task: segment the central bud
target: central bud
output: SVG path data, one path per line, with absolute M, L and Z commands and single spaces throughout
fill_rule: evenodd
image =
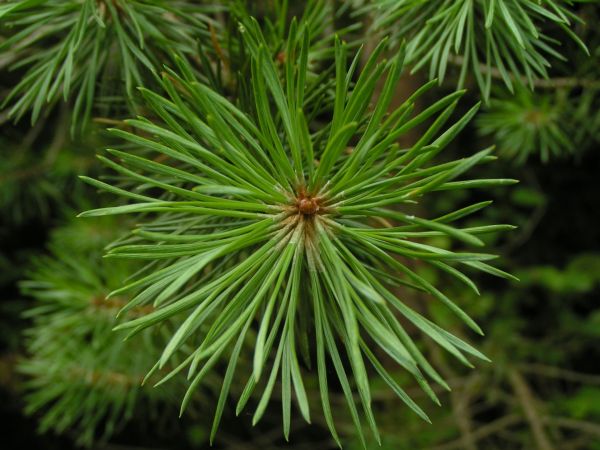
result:
M 310 215 L 315 214 L 319 209 L 318 201 L 314 198 L 307 197 L 309 198 L 300 198 L 297 205 L 299 212 L 306 215 Z
M 308 194 L 302 189 L 297 197 L 296 204 L 297 210 L 301 213 L 305 215 L 312 215 L 317 213 L 319 209 L 319 199 Z

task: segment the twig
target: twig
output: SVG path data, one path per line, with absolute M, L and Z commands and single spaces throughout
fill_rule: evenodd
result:
M 567 428 L 575 430 L 595 436 L 600 437 L 600 425 L 592 422 L 560 417 L 544 417 L 542 422 L 560 427 Z
M 464 385 L 452 390 L 450 394 L 453 416 L 461 434 L 461 448 L 464 450 L 477 450 L 476 441 L 473 437 L 472 416 L 469 405 L 470 403 L 470 391 L 469 387 L 479 378 L 475 375 L 470 375 Z M 451 378 L 455 375 L 452 369 L 446 363 L 442 356 L 438 347 L 432 348 L 432 357 L 435 364 L 439 367 L 442 374 L 445 378 Z
M 558 77 L 556 78 L 546 78 L 534 79 L 532 83 L 534 87 L 545 89 L 574 88 L 579 87 L 593 89 L 600 89 L 600 80 L 580 78 L 564 77 Z M 481 73 L 486 75 L 489 74 L 494 78 L 499 79 L 504 79 L 499 69 L 493 67 L 487 68 L 489 67 L 481 62 L 478 66 Z M 463 56 L 453 55 L 448 56 L 448 62 L 461 66 L 464 64 L 464 60 Z M 513 81 L 519 81 L 525 84 L 529 84 L 530 82 L 525 76 L 516 76 L 513 74 L 509 74 L 509 78 Z
M 463 435 L 463 441 L 465 450 L 477 450 L 476 441 L 473 436 L 472 412 L 470 406 L 470 387 L 478 378 L 474 374 L 468 378 L 467 383 L 459 390 L 455 390 L 451 391 L 451 401 L 454 415 L 460 430 Z
M 106 450 L 168 450 L 162 447 L 145 447 L 147 446 L 142 447 L 129 445 L 106 443 L 102 448 Z
M 528 242 L 530 238 L 535 231 L 547 212 L 547 203 L 544 199 L 540 204 L 536 206 L 534 210 L 528 218 L 527 221 L 514 237 L 508 241 L 502 250 L 503 254 L 507 255 Z M 528 183 L 534 186 L 538 192 L 542 192 L 542 188 L 539 183 L 536 176 L 530 172 L 526 172 L 524 176 L 527 179 Z
M 10 389 L 14 388 L 16 377 L 16 366 L 18 358 L 17 354 L 7 353 L 0 356 L 0 385 L 4 388 Z
M 478 427 L 472 434 L 472 439 L 476 442 L 487 437 L 495 434 L 509 427 L 518 423 L 522 420 L 520 415 L 514 414 L 510 414 L 484 425 Z M 431 450 L 444 450 L 463 449 L 463 439 L 458 439 L 453 441 L 436 446 L 431 448 Z
M 596 384 L 600 385 L 600 375 L 585 374 L 564 369 L 557 367 L 540 364 L 523 364 L 519 366 L 521 371 L 551 378 L 558 378 L 564 380 L 578 382 L 588 384 Z
M 508 378 L 526 417 L 532 431 L 536 445 L 539 450 L 555 450 L 549 439 L 544 429 L 542 420 L 538 414 L 535 397 L 523 376 L 517 370 L 513 369 L 508 372 Z

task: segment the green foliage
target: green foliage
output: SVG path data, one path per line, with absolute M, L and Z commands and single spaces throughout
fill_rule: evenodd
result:
M 598 330 L 597 282 L 581 283 L 582 278 L 597 276 L 597 265 L 600 260 L 598 253 L 575 255 L 563 267 L 555 267 L 553 276 L 562 279 L 558 283 L 549 278 L 536 277 L 548 267 L 534 265 L 515 269 L 523 282 L 513 284 L 510 288 L 478 296 L 452 285 L 451 292 L 455 295 L 464 295 L 466 302 L 476 302 L 475 317 L 486 326 L 487 335 L 481 348 L 494 362 L 483 365 L 476 371 L 469 371 L 455 365 L 446 355 L 429 348 L 439 369 L 450 375 L 451 392 L 441 392 L 440 399 L 446 407 L 432 410 L 430 416 L 434 426 L 423 423 L 390 401 L 380 385 L 373 383 L 373 398 L 380 401 L 374 405 L 382 411 L 380 423 L 384 448 L 406 450 L 417 448 L 450 448 L 463 449 L 470 435 L 475 448 L 536 448 L 537 444 L 523 404 L 528 406 L 544 429 L 554 448 L 561 449 L 575 443 L 574 447 L 587 450 L 598 444 L 598 399 L 600 380 L 595 364 Z M 425 308 L 437 321 L 449 323 L 449 313 L 433 302 Z M 517 392 L 512 380 L 515 372 L 528 389 L 529 397 L 522 397 L 522 392 Z M 360 443 L 356 438 L 349 448 L 360 449 Z M 391 373 L 402 381 L 402 374 L 397 370 Z M 421 396 L 412 388 L 416 401 Z M 526 311 L 533 311 L 533 320 Z M 569 290 L 567 285 L 578 286 Z M 518 264 L 510 261 L 512 268 Z M 403 428 L 398 431 L 399 422 Z
M 542 161 L 547 162 L 553 157 L 557 157 L 574 152 L 575 145 L 567 131 L 568 123 L 564 111 L 565 101 L 556 100 L 557 93 L 538 93 L 519 88 L 514 95 L 492 99 L 487 107 L 477 120 L 478 129 L 482 135 L 491 135 L 501 151 L 504 152 L 518 163 L 523 164 L 531 154 L 538 153 Z
M 68 138 L 68 130 L 69 116 L 64 113 L 47 120 L 40 121 L 36 128 L 26 133 L 18 132 L 13 135 L 0 138 L 2 162 L 0 166 L 0 208 L 7 213 L 2 215 L 1 224 L 6 227 L 25 224 L 30 219 L 46 220 L 55 212 L 69 206 L 73 207 L 82 200 L 89 204 L 90 189 L 78 182 L 76 176 L 80 174 L 92 175 L 98 171 L 93 156 L 93 149 L 100 143 L 91 132 L 85 140 Z M 64 196 L 65 191 L 72 194 L 68 197 Z
M 590 55 L 580 52 L 576 44 L 568 41 L 564 42 L 562 53 L 569 56 L 569 61 L 559 61 L 552 67 L 552 78 L 534 81 L 535 91 L 516 86 L 514 93 L 503 89 L 493 89 L 491 100 L 478 119 L 478 126 L 482 134 L 491 136 L 501 150 L 518 164 L 524 164 L 531 155 L 538 154 L 541 160 L 546 163 L 558 158 L 579 160 L 600 141 L 600 85 L 597 81 L 597 63 L 600 53 L 598 37 L 591 30 L 592 26 L 586 26 L 580 23 L 573 28 L 583 38 L 590 49 Z M 579 15 L 589 24 L 596 23 L 599 16 L 593 1 L 588 5 L 580 7 Z M 496 78 L 501 78 L 501 74 L 496 71 L 491 74 Z
M 594 287 L 600 283 L 600 255 L 592 253 L 579 255 L 571 261 L 563 268 L 559 268 L 552 266 L 537 266 L 524 271 L 519 272 L 519 277 L 525 286 L 536 285 L 542 286 L 548 291 L 565 294 L 572 293 L 583 293 L 590 292 Z
M 566 411 L 569 417 L 580 419 L 587 418 L 600 419 L 600 387 L 595 387 L 587 386 L 582 388 L 581 388 L 573 395 L 563 401 L 560 405 L 560 409 Z
M 491 137 L 501 152 L 519 164 L 525 163 L 529 157 L 536 155 L 545 163 L 555 159 L 564 158 L 568 156 L 580 158 L 587 150 L 600 140 L 600 114 L 597 110 L 599 96 L 597 88 L 591 87 L 577 90 L 571 87 L 554 89 L 541 89 L 533 92 L 519 87 L 513 95 L 505 92 L 492 98 L 478 117 L 476 122 L 481 135 Z
M 328 29 L 335 27 L 335 19 L 339 17 L 339 12 L 335 11 L 330 2 L 319 0 L 309 0 L 299 5 L 288 5 L 287 1 L 277 0 L 265 11 L 263 2 L 247 2 L 243 5 L 239 3 L 232 7 L 232 15 L 247 28 L 252 18 L 261 17 L 262 22 L 260 26 L 263 41 L 267 46 L 272 56 L 278 59 L 280 65 L 285 61 L 289 29 L 291 25 L 289 17 L 293 13 L 293 20 L 297 20 L 297 24 L 292 26 L 306 27 L 309 41 L 308 51 L 309 73 L 314 72 L 316 63 L 333 56 L 334 35 L 328 33 Z M 341 36 L 359 28 L 359 23 L 353 23 L 343 28 L 336 28 L 336 35 Z M 240 67 L 248 64 L 241 53 L 232 63 Z M 242 50 L 245 46 L 243 38 L 237 33 L 235 42 Z M 235 23 L 235 30 L 239 30 L 239 24 Z
M 357 73 L 358 53 L 347 72 L 347 46 L 336 40 L 335 102 L 331 122 L 314 127 L 305 115 L 308 28 L 291 26 L 282 80 L 255 25 L 255 30 L 242 29 L 251 57 L 255 110 L 250 116 L 186 72 L 182 77 L 171 71 L 162 80 L 165 96 L 143 89 L 143 96 L 161 123 L 143 118 L 125 121 L 135 132 L 114 129 L 113 134 L 138 147 L 139 151 L 108 150 L 112 158 L 99 157 L 127 182 L 126 187 L 86 178 L 93 185 L 131 200 L 130 204 L 88 211 L 83 217 L 133 213 L 156 218 L 137 228 L 131 240 L 110 250 L 108 257 L 153 260 L 145 273 L 110 295 L 130 292 L 133 297 L 122 313 L 151 303 L 157 310 L 117 326 L 134 334 L 171 318 L 180 324 L 162 353 L 157 367 L 163 367 L 178 355 L 185 360 L 171 373 L 187 369 L 191 381 L 182 409 L 212 367 L 228 353 L 229 360 L 211 434 L 215 434 L 241 352 L 250 338 L 254 349 L 254 366 L 236 409 L 239 414 L 263 378 L 268 377 L 252 420 L 256 423 L 264 412 L 278 377 L 281 383 L 284 436 L 289 437 L 292 390 L 303 418 L 311 420 L 299 355 L 308 366 L 311 348 L 315 349 L 323 414 L 333 437 L 339 442 L 331 411 L 327 363 L 333 364 L 353 421 L 362 440 L 362 429 L 352 383 L 374 436 L 380 440 L 372 410 L 367 362 L 414 412 L 429 420 L 388 372 L 374 349 L 379 348 L 411 375 L 434 402 L 438 401 L 427 378 L 447 388 L 447 384 L 427 361 L 394 313 L 398 313 L 465 365 L 472 366 L 467 357 L 486 359 L 480 352 L 409 307 L 394 292 L 398 289 L 417 289 L 437 299 L 476 332 L 482 332 L 464 310 L 411 269 L 410 261 L 422 261 L 478 292 L 474 284 L 457 266 L 505 277 L 510 276 L 488 264 L 494 255 L 435 247 L 432 239 L 442 235 L 453 241 L 452 247 L 483 246 L 480 235 L 512 227 L 501 225 L 462 228 L 457 221 L 489 205 L 485 201 L 429 219 L 417 216 L 419 199 L 434 192 L 504 185 L 515 181 L 490 179 L 459 180 L 473 166 L 494 160 L 489 149 L 438 165 L 431 161 L 456 136 L 478 110 L 477 105 L 448 127 L 448 122 L 463 92 L 452 93 L 416 115 L 413 104 L 435 83 L 429 83 L 387 114 L 402 67 L 402 53 L 390 61 L 378 62 L 384 44 L 371 54 L 362 71 Z M 428 124 L 415 145 L 401 149 L 396 139 L 423 124 Z M 373 108 L 369 108 L 376 86 L 385 75 L 384 87 Z M 198 346 L 184 346 L 198 333 L 203 336 Z M 209 331 L 200 333 L 199 328 L 208 321 Z
M 165 339 L 159 332 L 147 331 L 129 341 L 124 341 L 122 335 L 111 331 L 121 321 L 117 321 L 114 315 L 127 300 L 121 297 L 106 301 L 105 296 L 120 285 L 136 266 L 126 261 L 113 262 L 99 258 L 105 244 L 116 237 L 122 228 L 114 219 L 84 224 L 80 220 L 78 224 L 58 230 L 52 239 L 50 256 L 36 258 L 28 280 L 22 283 L 23 292 L 37 301 L 25 314 L 34 323 L 25 333 L 28 357 L 19 368 L 27 377 L 27 414 L 37 413 L 41 415 L 39 426 L 41 432 L 50 430 L 71 435 L 79 445 L 90 446 L 97 441 L 105 441 L 127 424 L 133 417 L 151 419 L 173 407 L 176 400 L 172 392 L 140 386 L 148 368 L 160 354 Z M 71 233 L 79 236 L 84 229 L 87 241 L 73 246 L 67 243 Z M 102 227 L 105 235 L 109 229 L 111 234 L 99 240 L 93 239 L 96 227 Z M 142 308 L 130 312 L 126 317 L 130 319 L 145 313 Z
M 309 0 L 305 2 L 226 0 L 6 0 L 0 3 L 0 88 L 6 109 L 0 112 L 2 156 L 0 160 L 1 254 L 0 416 L 25 404 L 43 430 L 53 430 L 94 448 L 106 443 L 172 448 L 200 447 L 217 436 L 219 449 L 281 448 L 280 418 L 286 439 L 294 433 L 293 448 L 373 447 L 378 439 L 384 449 L 598 448 L 597 338 L 600 334 L 598 233 L 594 227 L 596 147 L 600 140 L 598 0 Z M 402 74 L 405 60 L 415 72 L 428 65 L 430 77 L 475 89 L 471 94 L 438 89 L 434 80 L 412 93 L 423 79 Z M 86 218 L 56 229 L 61 214 L 74 215 L 73 208 L 93 217 L 131 212 L 132 222 Z M 4 447 L 39 448 L 10 438 L 36 439 L 16 426 L 1 437 Z M 92 153 L 103 146 L 111 149 L 99 159 L 112 170 L 103 175 Z M 121 196 L 106 209 L 94 189 Z M 502 268 L 523 279 L 509 286 L 488 276 L 510 277 Z M 480 252 L 484 244 L 505 255 L 497 269 L 494 255 Z M 523 179 L 522 188 L 506 189 L 507 177 Z M 6 124 L 31 114 L 34 126 Z M 500 162 L 488 150 L 470 152 L 490 144 L 499 148 Z M 487 355 L 494 363 L 469 370 Z M 162 446 L 162 424 L 173 441 Z M 483 112 L 467 106 L 484 98 Z M 14 280 L 25 278 L 20 297 Z M 106 123 L 115 128 L 109 133 L 98 132 Z M 244 418 L 228 425 L 234 411 Z M 487 337 L 470 335 L 464 324 Z M 18 398 L 25 380 L 26 402 Z M 23 273 L 33 254 L 33 270 Z M 77 172 L 90 184 L 76 183 Z
M 492 81 L 492 72 L 497 71 L 511 92 L 516 84 L 528 83 L 531 87 L 537 78 L 547 78 L 551 59 L 564 59 L 557 49 L 560 43 L 545 31 L 552 26 L 561 29 L 568 38 L 575 39 L 586 52 L 585 46 L 569 27 L 580 20 L 569 8 L 572 2 L 548 0 L 379 0 L 367 3 L 362 9 L 374 14 L 374 27 L 381 29 L 400 40 L 407 40 L 406 55 L 407 63 L 413 64 L 413 72 L 429 64 L 429 78 L 444 79 L 449 64 L 457 63 L 460 67 L 458 86 L 462 88 L 469 73 L 474 77 L 485 99 L 489 98 Z
M 0 23 L 5 30 L 11 29 L 11 36 L 0 44 L 1 59 L 12 61 L 12 69 L 23 69 L 25 74 L 4 100 L 3 105 L 12 104 L 9 115 L 18 119 L 31 110 L 31 120 L 34 124 L 47 105 L 53 105 L 61 99 L 74 101 L 73 112 L 73 129 L 86 125 L 97 102 L 106 105 L 96 110 L 107 114 L 120 109 L 114 105 L 134 105 L 133 89 L 152 80 L 152 73 L 157 71 L 175 55 L 191 57 L 196 49 L 195 39 L 208 33 L 207 26 L 211 22 L 206 13 L 212 10 L 193 1 L 103 0 L 11 0 L 0 5 Z M 114 103 L 115 97 L 122 99 Z
M 248 59 L 256 50 L 259 45 L 264 47 L 266 57 L 274 61 L 276 74 L 285 78 L 286 62 L 290 57 L 293 61 L 298 55 L 288 53 L 293 50 L 288 43 L 288 33 L 296 46 L 303 45 L 307 48 L 304 87 L 306 94 L 303 99 L 303 107 L 307 122 L 311 123 L 317 115 L 330 112 L 334 102 L 333 57 L 334 36 L 325 32 L 333 26 L 334 13 L 329 3 L 321 0 L 309 0 L 299 20 L 294 17 L 290 23 L 285 2 L 275 2 L 279 7 L 275 9 L 275 17 L 265 16 L 263 24 L 259 24 L 253 16 L 249 14 L 252 10 L 252 3 L 246 8 L 236 7 L 232 13 L 236 20 L 235 32 L 229 35 L 230 46 L 226 62 L 231 62 L 229 70 L 237 74 L 236 84 L 238 88 L 235 96 L 237 105 L 245 112 L 252 112 L 255 107 L 254 87 L 249 81 L 252 76 L 252 66 Z M 343 34 L 350 30 L 342 29 L 337 32 Z M 228 93 L 227 88 L 220 92 Z M 219 85 L 213 82 L 211 87 Z

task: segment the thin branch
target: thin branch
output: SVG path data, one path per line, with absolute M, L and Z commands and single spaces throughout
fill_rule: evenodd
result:
M 554 447 L 550 441 L 544 429 L 541 417 L 539 416 L 536 405 L 536 400 L 533 393 L 523 376 L 517 371 L 513 369 L 508 372 L 508 378 L 526 417 L 532 431 L 536 445 L 539 450 L 554 450 Z
M 563 380 L 583 383 L 600 385 L 600 375 L 585 374 L 564 369 L 557 367 L 540 364 L 523 364 L 518 367 L 523 372 L 530 373 L 550 378 L 558 378 Z
M 518 231 L 502 248 L 503 254 L 508 255 L 518 248 L 527 243 L 543 219 L 547 211 L 547 202 L 545 200 L 538 204 L 528 218 L 524 225 Z M 535 175 L 530 171 L 526 171 L 523 175 L 527 182 L 535 188 L 539 192 L 543 192 L 543 189 Z
M 533 80 L 533 86 L 543 89 L 575 88 L 579 87 L 591 89 L 600 89 L 600 81 L 593 79 L 566 77 L 559 77 L 555 78 L 542 78 Z M 488 66 L 480 62 L 479 67 L 480 72 L 485 75 L 489 74 L 494 78 L 499 79 L 503 79 L 502 73 L 495 67 L 488 68 Z M 454 65 L 462 66 L 464 63 L 464 57 L 456 55 L 450 55 L 447 60 Z M 530 84 L 529 80 L 523 76 L 516 76 L 513 74 L 509 74 L 510 79 L 513 81 L 519 81 L 526 85 Z
M 596 423 L 568 418 L 558 417 L 544 417 L 542 422 L 552 425 L 564 428 L 566 428 L 578 431 L 598 437 L 600 437 L 600 426 Z
M 129 388 L 136 386 L 141 386 L 145 374 L 133 375 L 111 370 L 94 370 L 75 364 L 74 364 L 63 374 L 68 376 L 71 375 L 73 380 L 82 381 L 91 386 L 99 386 L 108 385 L 117 387 L 118 386 Z
M 15 386 L 17 375 L 16 367 L 18 359 L 18 355 L 11 353 L 5 353 L 0 358 L 0 386 L 12 390 Z
M 522 420 L 521 416 L 517 414 L 511 414 L 501 417 L 501 418 L 484 425 L 480 425 L 472 434 L 472 439 L 476 442 L 485 438 L 493 435 L 518 423 Z M 453 441 L 439 445 L 435 447 L 431 448 L 431 450 L 446 450 L 463 449 L 463 439 L 458 439 Z
M 450 392 L 451 404 L 454 418 L 459 430 L 461 434 L 461 448 L 465 450 L 477 450 L 476 441 L 473 437 L 473 433 L 472 414 L 470 408 L 470 386 L 480 378 L 476 375 L 470 375 L 462 386 L 458 387 Z M 446 362 L 440 353 L 439 347 L 432 347 L 432 358 L 435 364 L 439 367 L 442 374 L 445 378 L 453 378 L 456 374 Z

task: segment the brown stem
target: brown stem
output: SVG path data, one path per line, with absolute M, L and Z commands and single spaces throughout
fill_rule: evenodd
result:
M 0 356 L 0 386 L 12 390 L 15 386 L 17 378 L 17 373 L 16 368 L 18 359 L 18 355 L 11 353 L 7 353 Z
M 600 437 L 600 425 L 592 422 L 560 417 L 545 417 L 542 422 L 552 425 L 564 428 L 566 428 L 582 432 L 591 435 L 595 436 Z
M 472 438 L 475 442 L 497 433 L 507 428 L 520 422 L 521 420 L 520 415 L 512 414 L 500 418 L 485 425 L 479 426 L 472 434 Z M 452 450 L 456 449 L 463 450 L 463 439 L 459 439 L 431 448 L 431 450 Z
M 99 295 L 91 299 L 91 306 L 96 309 L 101 310 L 107 310 L 112 311 L 121 309 L 128 304 L 128 300 L 118 297 L 113 297 L 108 299 L 103 295 Z M 140 305 L 129 310 L 127 316 L 130 317 L 135 317 L 147 315 L 155 311 L 155 308 L 151 305 Z
M 508 374 L 508 379 L 521 406 L 532 431 L 534 440 L 539 450 L 555 450 L 545 431 L 541 417 L 539 416 L 536 404 L 537 401 L 526 380 L 517 370 L 511 369 Z
M 533 86 L 545 89 L 573 88 L 578 87 L 594 89 L 600 89 L 600 81 L 592 79 L 588 79 L 565 77 L 557 77 L 559 78 L 537 79 L 533 79 Z M 493 67 L 489 68 L 487 65 L 480 63 L 479 68 L 480 72 L 485 75 L 490 74 L 493 78 L 504 79 L 499 69 Z M 464 60 L 463 56 L 451 55 L 447 58 L 449 62 L 455 65 L 460 65 L 464 64 Z M 512 81 L 520 81 L 524 84 L 529 84 L 529 80 L 525 76 L 518 77 L 511 74 L 509 76 Z
M 578 382 L 588 384 L 593 384 L 600 385 L 600 376 L 596 375 L 580 373 L 564 369 L 557 367 L 540 364 L 523 364 L 518 367 L 523 372 L 530 373 L 550 378 L 556 378 L 568 381 Z
M 502 247 L 502 255 L 508 255 L 523 245 L 527 243 L 543 219 L 547 211 L 547 201 L 543 200 L 539 205 L 537 205 L 530 215 L 525 223 L 520 228 L 517 233 L 512 235 L 511 239 Z M 534 173 L 530 171 L 526 171 L 523 176 L 527 182 L 535 188 L 539 192 L 544 192 Z
M 477 450 L 476 441 L 473 436 L 472 415 L 470 407 L 470 387 L 477 379 L 477 375 L 470 375 L 464 384 L 456 386 L 450 393 L 452 410 L 455 421 L 461 434 L 460 442 L 461 444 L 460 448 L 464 450 Z M 441 373 L 446 380 L 457 376 L 441 355 L 440 348 L 432 346 L 432 359 L 436 366 L 439 367 Z

